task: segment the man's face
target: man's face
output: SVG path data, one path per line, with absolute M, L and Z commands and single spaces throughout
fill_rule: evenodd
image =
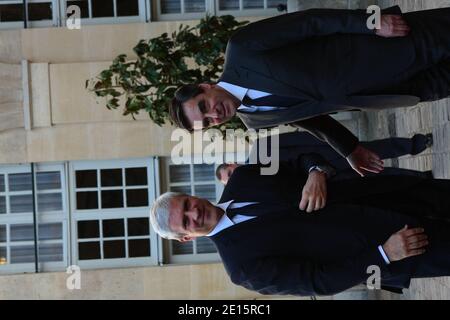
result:
M 216 207 L 207 200 L 185 195 L 172 198 L 169 207 L 169 228 L 173 231 L 186 235 L 180 241 L 188 241 L 200 236 L 204 236 L 211 232 L 217 224 L 223 214 L 223 212 L 220 208 Z
M 219 86 L 211 84 L 200 84 L 200 86 L 204 92 L 185 102 L 182 107 L 183 112 L 191 127 L 195 130 L 201 129 L 217 125 L 225 122 L 231 119 L 235 114 L 237 109 L 241 103 L 237 98 Z
M 233 173 L 235 169 L 240 165 L 236 164 L 226 164 L 228 165 L 224 168 L 220 170 L 220 180 L 225 186 Z

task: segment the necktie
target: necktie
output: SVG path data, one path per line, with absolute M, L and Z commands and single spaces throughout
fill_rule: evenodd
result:
M 298 98 L 281 96 L 273 95 L 264 96 L 259 98 L 253 99 L 249 98 L 247 95 L 243 97 L 242 103 L 243 105 L 248 107 L 257 106 L 266 106 L 285 107 L 289 107 L 300 103 L 304 100 Z
M 281 211 L 290 210 L 297 208 L 298 210 L 298 204 L 294 203 L 255 203 L 257 204 L 252 204 L 245 206 L 237 208 L 228 208 L 226 211 L 227 216 L 231 219 L 237 214 L 241 215 L 250 216 L 254 216 L 258 217 L 266 215 L 276 214 Z

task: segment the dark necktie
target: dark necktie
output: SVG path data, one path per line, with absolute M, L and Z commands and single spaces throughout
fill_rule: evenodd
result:
M 257 203 L 231 209 L 230 206 L 226 211 L 227 216 L 231 219 L 237 214 L 247 216 L 251 216 L 260 217 L 266 215 L 276 214 L 281 211 L 290 210 L 297 208 L 298 210 L 298 204 L 294 203 Z
M 289 107 L 300 103 L 304 101 L 303 100 L 298 98 L 281 96 L 274 95 L 270 95 L 254 99 L 249 98 L 246 94 L 242 101 L 243 105 L 248 107 L 257 106 L 264 106 L 285 107 Z

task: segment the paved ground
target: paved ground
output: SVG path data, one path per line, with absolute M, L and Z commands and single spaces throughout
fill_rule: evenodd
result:
M 367 136 L 370 140 L 392 136 L 409 137 L 417 133 L 425 133 L 432 132 L 434 136 L 434 146 L 420 155 L 412 157 L 408 156 L 392 161 L 392 166 L 420 170 L 433 170 L 434 178 L 445 178 L 450 179 L 450 98 L 432 103 L 424 103 L 411 108 L 402 108 L 394 110 L 367 113 L 368 122 L 368 131 Z M 380 295 L 380 299 L 450 299 L 450 277 L 436 278 L 413 280 L 410 289 L 405 291 L 404 295 L 393 295 L 384 293 Z M 450 7 L 450 0 L 379 0 L 380 6 L 385 7 L 396 4 L 400 5 L 404 12 L 442 7 Z

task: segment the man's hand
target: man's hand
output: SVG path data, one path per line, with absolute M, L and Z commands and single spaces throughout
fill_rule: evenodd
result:
M 380 20 L 381 24 L 381 28 L 376 30 L 376 35 L 387 38 L 392 37 L 401 37 L 406 36 L 410 33 L 410 29 L 403 17 L 399 15 L 393 15 L 385 14 L 387 15 L 382 15 Z
M 383 246 L 383 249 L 391 262 L 401 260 L 405 258 L 423 254 L 425 251 L 424 247 L 428 245 L 427 237 L 424 233 L 424 229 L 420 228 L 408 229 L 407 224 L 405 227 L 390 237 Z
M 383 162 L 378 155 L 365 148 L 360 145 L 358 145 L 352 153 L 346 158 L 352 168 L 363 177 L 366 171 L 369 172 L 378 173 L 383 170 Z
M 300 210 L 305 210 L 309 213 L 321 209 L 325 207 L 327 195 L 327 190 L 326 173 L 314 170 L 309 173 L 307 181 L 302 191 L 302 197 L 299 206 Z

